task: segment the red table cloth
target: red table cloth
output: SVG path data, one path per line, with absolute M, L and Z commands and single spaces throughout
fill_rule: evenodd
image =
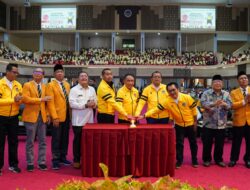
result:
M 159 124 L 151 125 L 139 125 L 135 128 L 131 128 L 125 124 L 87 124 L 82 131 L 82 174 L 86 177 L 101 177 L 103 175 L 99 167 L 99 163 L 105 163 L 109 168 L 109 176 L 118 177 L 131 174 L 138 177 L 145 176 L 153 176 L 158 177 L 167 175 L 174 176 L 175 168 L 175 131 L 172 125 L 157 125 Z

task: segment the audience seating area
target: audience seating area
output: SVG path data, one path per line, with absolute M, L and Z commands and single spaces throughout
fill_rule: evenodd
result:
M 230 54 L 223 56 L 223 61 L 222 59 L 221 64 L 233 64 L 237 62 L 246 61 L 250 60 L 250 46 L 248 49 L 243 51 L 243 53 L 241 53 L 237 56 L 230 55 Z
M 41 54 L 39 59 L 35 59 L 32 52 L 24 52 L 20 54 L 13 52 L 2 44 L 0 46 L 0 58 L 8 59 L 24 63 L 33 64 L 43 64 L 50 65 L 54 64 L 75 65 L 163 65 L 186 66 L 202 66 L 207 65 L 228 64 L 232 64 L 237 62 L 242 61 L 250 60 L 250 48 L 237 56 L 227 55 L 223 56 L 223 59 L 219 64 L 216 55 L 212 52 L 207 51 L 189 52 L 183 52 L 179 57 L 174 48 L 162 49 L 148 49 L 143 53 L 133 50 L 117 50 L 115 54 L 111 52 L 111 49 L 98 48 L 82 49 L 80 53 L 69 51 L 46 51 Z
M 30 51 L 24 52 L 21 54 L 14 52 L 13 52 L 8 48 L 2 44 L 0 44 L 0 58 L 7 59 L 15 61 L 19 61 L 19 62 L 31 64 L 38 63 L 36 59 L 34 59 L 33 52 L 28 52 Z

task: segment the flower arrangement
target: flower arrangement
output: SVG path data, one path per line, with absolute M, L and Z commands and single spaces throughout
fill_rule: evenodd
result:
M 65 181 L 57 186 L 54 190 L 237 190 L 237 189 L 224 186 L 220 188 L 216 188 L 212 187 L 206 188 L 200 186 L 198 187 L 191 186 L 191 185 L 172 178 L 170 176 L 166 176 L 159 178 L 156 182 L 152 183 L 148 181 L 144 182 L 141 182 L 132 178 L 132 175 L 126 176 L 125 176 L 114 181 L 111 180 L 108 176 L 108 167 L 104 164 L 100 163 L 99 165 L 101 168 L 104 175 L 104 179 L 95 181 L 91 184 L 85 181 L 75 180 L 69 180 Z

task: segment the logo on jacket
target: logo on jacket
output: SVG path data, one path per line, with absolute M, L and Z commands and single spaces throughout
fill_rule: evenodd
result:
M 185 101 L 184 103 L 183 101 L 182 106 L 185 107 L 186 105 Z

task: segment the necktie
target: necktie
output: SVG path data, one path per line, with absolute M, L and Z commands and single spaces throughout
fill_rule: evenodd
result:
M 40 99 L 41 97 L 41 93 L 42 95 L 40 84 L 37 85 L 38 95 Z
M 66 102 L 68 105 L 68 96 L 64 85 L 62 81 L 61 83 L 60 83 L 63 91 Z
M 246 93 L 246 89 L 243 89 L 243 95 L 245 99 Z

